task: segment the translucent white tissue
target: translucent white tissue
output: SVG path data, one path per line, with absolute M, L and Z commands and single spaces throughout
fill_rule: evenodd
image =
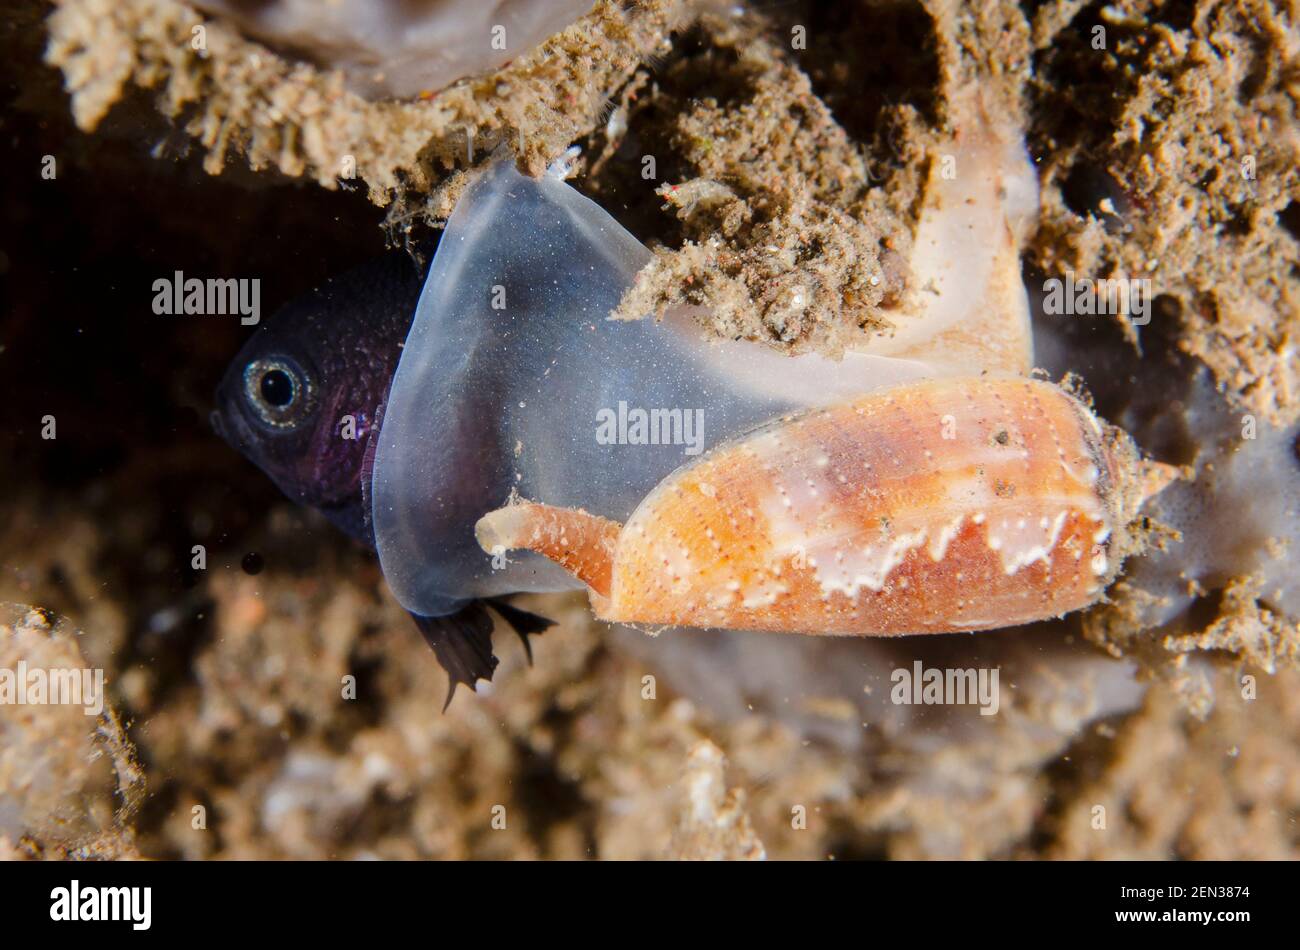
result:
M 370 98 L 404 97 L 436 92 L 459 79 L 497 69 L 573 23 L 592 8 L 594 0 L 255 0 L 195 0 L 194 5 L 205 11 L 231 18 L 241 29 L 275 47 L 296 54 L 326 68 L 340 68 L 353 90 Z
M 611 321 L 607 317 L 650 254 L 606 212 L 555 176 L 527 179 L 508 160 L 497 162 L 465 192 L 448 223 L 432 265 L 390 394 L 376 453 L 372 489 L 372 509 L 378 552 L 387 581 L 402 605 L 419 614 L 444 615 L 469 598 L 578 587 L 565 571 L 539 556 L 516 552 L 494 559 L 481 552 L 472 533 L 478 517 L 504 504 L 512 493 L 554 505 L 578 507 L 622 521 L 659 481 L 692 456 L 782 412 L 935 372 L 925 363 L 855 353 L 838 362 L 814 355 L 789 357 L 756 343 L 711 341 L 685 313 L 663 320 Z M 655 412 L 668 444 L 638 444 L 637 417 Z

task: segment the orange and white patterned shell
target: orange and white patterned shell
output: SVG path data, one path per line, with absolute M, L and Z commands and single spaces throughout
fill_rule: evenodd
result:
M 483 549 L 525 548 L 549 556 L 587 583 L 596 614 L 603 619 L 631 623 L 877 636 L 990 629 L 1045 619 L 1085 607 L 1099 598 L 1132 545 L 1128 527 L 1143 501 L 1175 476 L 1171 467 L 1142 461 L 1127 434 L 1103 423 L 1078 399 L 1051 383 L 1015 377 L 960 377 L 908 383 L 837 405 L 775 420 L 677 470 L 648 494 L 624 526 L 581 511 L 524 502 L 491 512 L 475 528 Z
M 879 635 L 985 629 L 1057 616 L 1095 601 L 1118 566 L 1109 549 L 1124 508 L 1118 482 L 1132 476 L 1108 448 L 1101 424 L 1081 402 L 1050 383 L 1014 378 L 964 379 L 911 384 L 773 423 L 718 449 L 667 478 L 639 506 L 616 539 L 607 597 L 592 594 L 597 613 L 605 619 L 657 624 Z

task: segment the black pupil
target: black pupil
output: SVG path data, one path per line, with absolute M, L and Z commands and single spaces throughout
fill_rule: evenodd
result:
M 287 406 L 292 400 L 294 396 L 294 383 L 287 373 L 279 369 L 272 369 L 262 375 L 260 383 L 260 391 L 263 399 L 268 405 L 279 408 Z

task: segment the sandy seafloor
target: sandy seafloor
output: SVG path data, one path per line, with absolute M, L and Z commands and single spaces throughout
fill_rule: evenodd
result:
M 202 60 L 186 44 L 198 14 L 171 0 L 10 4 L 2 20 L 1 436 L 0 599 L 52 612 L 0 615 L 0 664 L 88 665 L 106 670 L 111 711 L 99 719 L 56 707 L 0 706 L 0 856 L 204 858 L 585 858 L 742 857 L 1289 858 L 1297 853 L 1300 794 L 1300 587 L 1294 569 L 1300 487 L 1300 174 L 1300 49 L 1294 4 L 1261 2 L 781 3 L 738 15 L 729 4 L 603 4 L 537 55 L 417 101 L 373 104 L 348 93 L 337 76 L 277 55 L 213 20 Z M 833 348 L 888 321 L 888 294 L 861 293 L 860 273 L 906 245 L 928 152 L 943 131 L 953 84 L 974 81 L 1020 122 L 1042 185 L 1042 211 L 1022 253 L 1029 287 L 1051 274 L 1149 273 L 1158 294 L 1152 322 L 1138 331 L 1101 317 L 1038 327 L 1038 361 L 1053 378 L 1077 372 L 1106 416 L 1191 477 L 1152 518 L 1181 522 L 1185 538 L 1132 563 L 1107 602 L 1079 615 L 1012 631 L 889 642 L 680 631 L 656 639 L 594 622 L 581 595 L 522 598 L 560 624 L 537 641 L 531 669 L 514 637 L 499 632 L 495 683 L 440 713 L 446 679 L 385 587 L 374 558 L 289 501 L 207 428 L 213 387 L 246 332 L 232 319 L 159 318 L 149 310 L 151 281 L 174 271 L 261 276 L 265 312 L 391 245 L 427 238 L 464 185 L 464 128 L 510 139 L 531 172 L 574 141 L 585 151 L 575 184 L 661 253 L 661 284 L 639 289 L 659 301 L 688 285 L 715 307 L 719 330 L 791 348 Z M 931 665 L 1000 666 L 1011 699 L 995 718 L 968 708 L 912 709 L 888 703 L 889 670 L 918 658 Z M 795 268 L 820 289 L 796 318 L 771 305 L 787 276 L 763 264 L 762 247 L 796 246 Z M 635 170 L 644 151 L 660 156 L 660 178 L 695 196 L 727 181 L 723 199 L 686 203 L 645 187 Z M 365 179 L 340 183 L 328 161 L 343 141 Z M 720 238 L 726 267 L 704 268 L 690 250 Z M 192 544 L 208 546 L 208 570 L 190 569 Z M 39 438 L 45 414 L 58 419 L 57 440 Z M 356 676 L 358 699 L 340 699 L 343 676 Z M 789 48 L 794 26 L 807 28 L 807 49 Z M 40 177 L 45 155 L 57 157 L 57 178 Z M 240 567 L 251 551 L 265 567 L 254 575 Z

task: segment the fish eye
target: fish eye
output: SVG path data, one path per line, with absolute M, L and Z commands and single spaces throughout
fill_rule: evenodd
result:
M 291 429 L 310 413 L 314 402 L 314 390 L 308 377 L 293 361 L 280 357 L 254 359 L 245 368 L 243 375 L 245 398 L 262 422 L 275 429 Z
M 264 402 L 275 408 L 283 408 L 290 405 L 296 394 L 293 378 L 283 370 L 278 368 L 274 368 L 266 371 L 262 374 L 260 384 L 260 393 Z

